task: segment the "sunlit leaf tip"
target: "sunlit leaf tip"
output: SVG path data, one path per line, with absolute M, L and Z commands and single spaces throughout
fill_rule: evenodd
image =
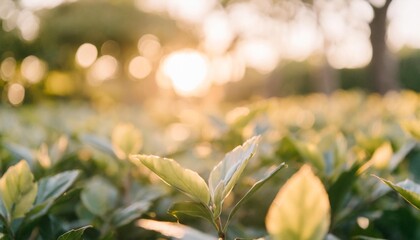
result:
M 132 155 L 129 157 L 133 160 L 138 160 L 145 166 L 157 175 L 166 183 L 171 186 L 172 186 L 191 197 L 193 200 L 201 202 L 206 205 L 210 202 L 210 196 L 209 189 L 206 183 L 199 174 L 189 169 L 186 169 L 180 166 L 174 159 L 164 158 L 152 155 Z

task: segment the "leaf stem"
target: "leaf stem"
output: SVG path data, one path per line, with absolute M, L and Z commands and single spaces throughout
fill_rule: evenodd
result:
M 5 216 L 0 215 L 0 219 L 3 223 L 3 228 L 5 235 L 9 237 L 9 239 L 14 240 L 15 238 L 13 231 L 10 226 L 10 221 L 11 223 L 9 215 L 7 213 L 7 217 L 3 217 Z
M 216 220 L 217 228 L 219 240 L 225 240 L 226 236 L 226 233 L 224 231 L 222 225 L 223 227 L 221 219 L 219 216 Z

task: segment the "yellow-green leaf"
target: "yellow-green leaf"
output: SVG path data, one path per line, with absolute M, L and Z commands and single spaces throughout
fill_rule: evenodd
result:
M 266 223 L 267 229 L 273 240 L 323 240 L 327 234 L 330 223 L 330 207 L 328 195 L 321 181 L 314 174 L 308 165 L 304 165 L 299 171 L 290 178 L 278 193 L 269 209 L 266 219 Z
M 401 124 L 402 128 L 409 134 L 418 141 L 420 140 L 420 121 L 418 120 L 405 120 L 407 121 L 402 121 Z
M 391 144 L 388 142 L 386 142 L 376 149 L 372 156 L 370 160 L 365 163 L 358 171 L 357 174 L 360 175 L 372 166 L 373 166 L 378 169 L 383 169 L 387 167 L 393 155 L 393 150 Z
M 18 218 L 22 217 L 32 208 L 37 192 L 37 185 L 34 181 L 34 178 L 26 161 L 22 160 L 17 164 L 9 168 L 0 180 L 0 194 L 7 212 L 9 216 L 12 220 Z
M 413 182 L 414 181 L 408 180 L 408 179 L 402 182 L 395 184 L 388 180 L 375 176 L 390 187 L 395 191 L 409 203 L 414 207 L 419 210 L 420 210 L 420 185 Z
M 209 186 L 210 190 L 213 200 L 213 204 L 215 204 L 215 216 L 220 216 L 221 208 L 223 201 L 229 194 L 237 182 L 240 176 L 244 170 L 249 160 L 253 155 L 256 151 L 259 140 L 258 135 L 248 140 L 241 146 L 236 147 L 235 149 L 228 153 L 226 155 L 222 161 L 217 164 L 211 172 L 209 178 Z
M 177 162 L 172 159 L 157 157 L 159 156 L 145 155 L 132 155 L 131 158 L 133 160 L 138 160 L 144 165 L 161 178 L 165 182 L 169 185 L 174 187 L 191 197 L 196 201 L 202 202 L 204 204 L 208 205 L 210 199 L 210 195 L 208 187 L 204 180 L 195 172 L 191 170 L 182 168 Z
M 83 204 L 90 212 L 98 216 L 104 217 L 111 212 L 110 211 L 114 209 L 117 204 L 118 200 L 118 190 L 107 180 L 101 177 L 98 176 L 94 177 L 87 183 L 80 196 Z
M 143 142 L 141 133 L 136 127 L 131 124 L 119 124 L 113 129 L 112 136 L 112 143 L 115 153 L 120 159 L 124 159 L 130 154 L 135 154 L 139 152 L 142 146 Z

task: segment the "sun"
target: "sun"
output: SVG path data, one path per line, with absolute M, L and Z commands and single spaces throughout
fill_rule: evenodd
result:
M 200 96 L 204 94 L 207 90 L 209 86 L 208 71 L 209 65 L 208 60 L 205 55 L 197 51 L 191 49 L 187 49 L 172 53 L 165 58 L 162 63 L 162 72 L 165 76 L 169 78 L 171 84 L 176 93 L 183 96 Z

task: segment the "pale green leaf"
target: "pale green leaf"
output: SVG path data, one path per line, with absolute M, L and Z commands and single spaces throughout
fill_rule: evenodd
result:
M 164 158 L 159 157 L 150 155 L 131 155 L 131 160 L 138 160 L 144 165 L 161 178 L 167 184 L 176 188 L 191 197 L 193 200 L 201 202 L 207 206 L 210 200 L 210 195 L 208 187 L 204 180 L 195 172 L 191 170 L 182 168 L 177 162 L 172 159 Z
M 188 240 L 214 240 L 218 239 L 214 236 L 209 235 L 187 226 L 178 223 L 157 221 L 146 219 L 142 219 L 137 222 L 139 226 L 145 229 L 154 231 L 159 232 L 164 235 L 170 237 L 177 239 Z
M 370 160 L 369 160 L 360 167 L 357 173 L 359 175 L 366 171 L 368 169 L 373 166 L 378 169 L 383 169 L 387 167 L 393 155 L 393 150 L 391 144 L 388 142 L 384 142 L 383 144 L 376 149 L 372 156 Z
M 268 173 L 261 179 L 254 184 L 248 191 L 238 202 L 233 208 L 230 213 L 226 222 L 225 229 L 226 231 L 227 229 L 228 224 L 229 226 L 230 221 L 234 215 L 243 203 L 246 201 L 256 192 L 269 180 L 279 171 L 284 167 L 288 166 L 284 163 L 282 163 L 273 170 Z
M 24 159 L 32 166 L 35 161 L 33 152 L 28 148 L 24 146 L 18 145 L 20 144 L 8 143 L 4 143 L 4 147 L 17 158 L 15 159 L 19 160 Z
M 301 156 L 306 162 L 310 163 L 320 171 L 322 172 L 325 170 L 326 166 L 322 153 L 317 146 L 311 143 L 297 142 L 295 142 L 297 150 Z
M 138 218 L 150 208 L 151 204 L 151 202 L 147 201 L 140 201 L 132 204 L 124 208 L 116 210 L 113 216 L 112 217 L 112 223 L 117 227 L 119 227 L 127 224 Z
M 300 170 L 289 179 L 278 193 L 268 211 L 266 218 L 266 223 L 267 229 L 272 239 L 277 240 L 323 240 L 327 234 L 330 223 L 330 208 L 328 195 L 321 181 L 314 174 L 308 165 L 304 165 Z
M 414 181 L 408 180 L 408 179 L 404 181 L 397 184 L 395 184 L 388 180 L 375 176 L 376 177 L 382 181 L 398 193 L 408 202 L 417 209 L 420 210 L 420 185 L 413 182 Z
M 75 182 L 79 174 L 78 170 L 62 172 L 53 176 L 40 179 L 38 185 L 38 192 L 35 204 L 39 204 L 49 199 L 55 199 L 69 189 L 71 185 Z
M 418 141 L 420 140 L 420 120 L 404 120 L 406 121 L 402 121 L 401 124 L 402 128 L 415 139 Z
M 37 192 L 37 185 L 34 181 L 33 175 L 26 161 L 23 160 L 15 165 L 10 167 L 2 177 L 0 180 L 0 192 L 5 208 L 11 219 L 14 219 L 22 217 L 32 208 Z
M 222 205 L 224 200 L 229 194 L 232 190 L 245 168 L 248 162 L 255 152 L 259 141 L 259 136 L 256 136 L 246 141 L 243 145 L 237 147 L 230 152 L 226 154 L 223 160 L 217 164 L 211 172 L 209 178 L 209 187 L 213 202 L 216 208 L 215 213 L 216 217 L 220 215 Z
M 67 232 L 60 236 L 59 237 L 57 240 L 83 240 L 83 234 L 86 229 L 92 227 L 90 226 L 85 226 L 77 229 L 73 229 Z
M 202 218 L 207 220 L 213 224 L 215 227 L 216 225 L 212 216 L 212 213 L 207 207 L 200 203 L 194 202 L 179 202 L 181 203 L 176 203 L 173 205 L 171 207 L 168 211 L 168 213 L 172 215 L 178 219 L 183 215 L 188 215 L 190 216 Z
M 121 123 L 116 126 L 113 130 L 112 135 L 112 143 L 115 153 L 120 159 L 124 159 L 130 154 L 135 154 L 139 152 L 142 146 L 143 142 L 141 133 L 136 127 L 131 124 L 125 124 Z
M 108 213 L 116 206 L 118 199 L 118 192 L 114 186 L 106 180 L 100 177 L 95 177 L 89 181 L 86 185 L 81 194 L 81 199 L 84 206 L 92 213 L 98 216 L 105 217 L 107 213 Z
M 91 146 L 96 149 L 101 151 L 109 155 L 110 156 L 116 156 L 114 149 L 111 142 L 108 139 L 93 135 L 88 134 L 85 134 L 81 135 L 81 141 Z

